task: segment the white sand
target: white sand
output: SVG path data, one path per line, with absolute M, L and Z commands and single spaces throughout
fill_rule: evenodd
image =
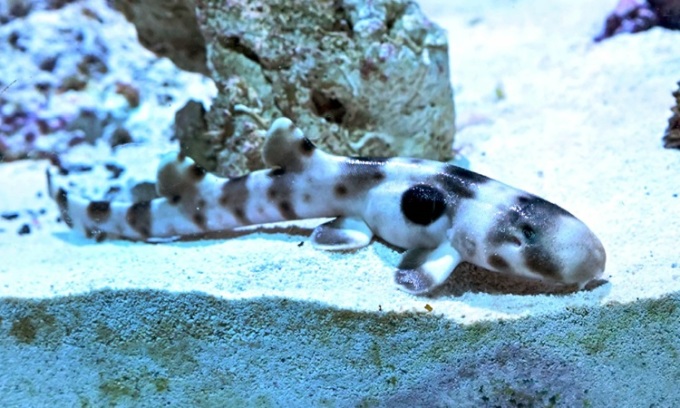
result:
M 321 302 L 361 310 L 421 310 L 426 302 L 432 305 L 436 312 L 463 323 L 486 318 L 532 315 L 563 310 L 570 305 L 595 305 L 654 297 L 680 290 L 677 239 L 680 229 L 680 217 L 671 215 L 680 207 L 680 152 L 663 149 L 660 140 L 666 125 L 676 81 L 680 80 L 680 33 L 657 29 L 635 36 L 624 35 L 597 45 L 590 42 L 611 2 L 570 1 L 551 4 L 484 2 L 478 6 L 447 6 L 448 2 L 423 2 L 424 9 L 449 31 L 451 42 L 451 63 L 460 130 L 455 145 L 471 163 L 472 169 L 549 199 L 581 217 L 600 237 L 608 253 L 605 278 L 610 282 L 591 291 L 561 297 L 474 293 L 428 300 L 399 292 L 392 286 L 392 272 L 399 256 L 378 242 L 353 254 L 316 251 L 310 245 L 298 246 L 304 237 L 255 233 L 238 239 L 153 245 L 114 241 L 97 244 L 70 233 L 65 225 L 46 222 L 57 216 L 55 206 L 45 198 L 35 199 L 37 192 L 45 192 L 44 163 L 13 163 L 0 166 L 4 187 L 0 192 L 0 211 L 46 208 L 53 216 L 40 218 L 42 224 L 29 236 L 18 237 L 11 229 L 0 235 L 0 247 L 8 255 L 0 268 L 0 275 L 5 277 L 0 296 L 42 297 L 85 292 L 100 288 L 150 288 L 174 290 L 191 289 L 229 298 L 275 295 Z M 497 101 L 496 88 L 503 88 L 504 99 Z M 47 271 L 45 264 L 59 265 Z

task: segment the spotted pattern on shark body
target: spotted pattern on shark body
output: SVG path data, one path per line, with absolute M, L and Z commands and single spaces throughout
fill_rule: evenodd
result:
M 274 222 L 328 217 L 334 219 L 317 227 L 311 237 L 312 244 L 321 250 L 345 250 L 365 247 L 375 235 L 388 243 L 406 250 L 393 276 L 398 288 L 416 295 L 425 294 L 440 286 L 460 262 L 469 262 L 496 272 L 542 280 L 583 286 L 603 273 L 606 257 L 603 245 L 587 226 L 564 209 L 543 199 L 484 176 L 449 164 L 414 158 L 369 158 L 336 156 L 317 148 L 288 118 L 279 118 L 271 124 L 263 150 L 263 161 L 271 167 L 227 180 L 208 173 L 189 158 L 176 154 L 165 155 L 159 166 L 156 186 L 158 197 L 149 201 L 129 202 L 90 201 L 56 186 L 48 169 L 48 188 L 67 226 L 97 240 L 120 238 L 147 241 L 179 238 L 229 230 L 243 226 Z

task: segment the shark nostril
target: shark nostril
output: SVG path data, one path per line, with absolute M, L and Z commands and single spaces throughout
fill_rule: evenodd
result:
M 508 241 L 512 244 L 518 247 L 520 247 L 522 244 L 521 240 L 517 237 L 515 236 L 511 236 Z

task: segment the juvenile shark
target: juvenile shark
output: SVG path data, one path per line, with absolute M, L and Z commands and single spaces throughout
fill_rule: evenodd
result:
M 133 203 L 86 200 L 54 186 L 48 169 L 48 189 L 58 205 L 63 220 L 71 227 L 99 240 L 110 237 L 149 241 L 164 238 L 168 239 L 279 221 L 329 217 L 334 219 L 317 227 L 310 236 L 313 246 L 326 250 L 351 250 L 367 246 L 375 236 L 406 250 L 395 272 L 395 281 L 402 290 L 414 294 L 424 294 L 442 284 L 460 262 L 466 261 L 493 271 L 553 282 L 576 284 L 581 287 L 604 272 L 606 256 L 603 245 L 584 223 L 562 208 L 543 199 L 484 176 L 450 164 L 413 158 L 372 158 L 336 156 L 320 150 L 288 118 L 278 118 L 269 128 L 263 150 L 263 161 L 271 168 L 228 179 L 212 175 L 183 155 L 173 154 L 165 157 L 158 168 L 156 188 L 159 198 Z

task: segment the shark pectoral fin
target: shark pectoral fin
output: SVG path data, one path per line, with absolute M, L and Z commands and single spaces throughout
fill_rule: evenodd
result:
M 461 256 L 448 241 L 433 249 L 416 248 L 407 251 L 404 255 L 395 274 L 395 281 L 400 289 L 412 294 L 423 294 L 430 291 L 444 282 L 461 260 Z
M 373 237 L 373 233 L 363 220 L 358 218 L 346 217 L 339 217 L 334 220 L 320 225 L 314 230 L 311 236 L 312 244 L 317 248 L 327 250 L 348 250 L 357 249 L 368 245 Z

